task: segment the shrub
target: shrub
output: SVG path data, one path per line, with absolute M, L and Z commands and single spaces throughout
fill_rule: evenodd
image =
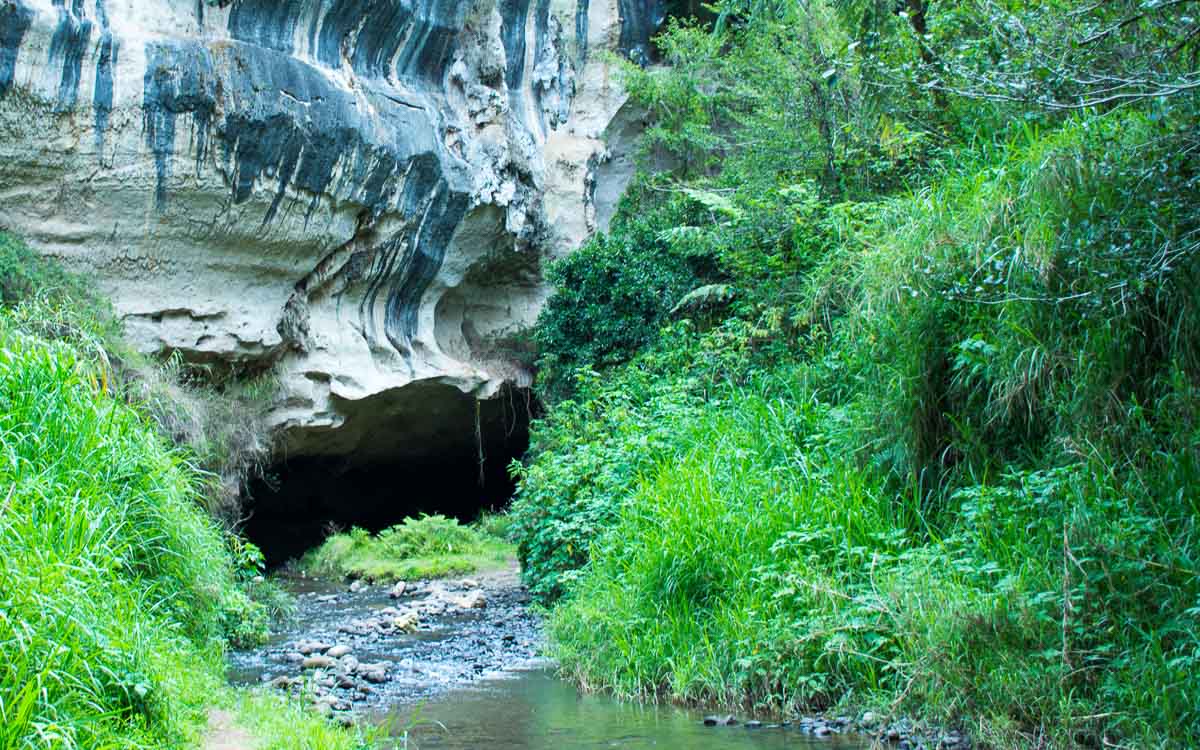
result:
M 677 251 L 660 235 L 684 217 L 689 209 L 686 201 L 657 199 L 649 191 L 634 189 L 624 199 L 628 206 L 608 234 L 597 235 L 583 247 L 552 265 L 547 276 L 557 292 L 547 303 L 540 316 L 535 338 L 541 353 L 538 390 L 546 400 L 568 396 L 573 388 L 572 372 L 579 367 L 605 367 L 628 360 L 638 349 L 653 341 L 672 307 L 692 290 L 717 277 L 711 258 Z
M 0 486 L 0 627 L 0 749 L 55 748 L 156 748 L 192 745 L 211 705 L 235 699 L 223 682 L 225 644 L 252 645 L 266 639 L 270 617 L 285 615 L 292 602 L 278 587 L 260 578 L 263 557 L 256 547 L 221 530 L 201 507 L 210 486 L 189 450 L 173 448 L 160 431 L 164 424 L 148 416 L 147 398 L 162 399 L 166 386 L 158 371 L 129 349 L 109 308 L 74 278 L 34 254 L 19 240 L 0 231 Z M 271 714 L 288 719 L 285 733 L 252 712 L 267 710 L 261 700 L 244 694 L 242 724 L 334 748 L 364 748 L 366 734 L 344 732 L 293 705 Z M 190 406 L 185 397 L 174 408 Z

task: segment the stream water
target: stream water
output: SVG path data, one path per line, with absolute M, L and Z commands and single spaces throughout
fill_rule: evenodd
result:
M 336 719 L 380 722 L 390 727 L 401 748 L 579 750 L 586 748 L 682 748 L 704 750 L 772 750 L 778 748 L 856 749 L 870 747 L 868 739 L 852 735 L 813 736 L 821 723 L 705 726 L 703 714 L 677 707 L 624 703 L 602 695 L 581 694 L 570 684 L 555 677 L 550 664 L 537 656 L 542 634 L 513 569 L 466 580 L 410 586 L 395 596 L 379 585 L 349 592 L 345 584 L 301 579 L 287 582 L 298 600 L 297 616 L 264 647 L 230 654 L 229 680 L 242 684 L 268 683 L 311 700 Z
M 819 738 L 791 726 L 766 725 L 751 729 L 743 726 L 705 727 L 701 714 L 669 706 L 623 703 L 602 695 L 583 694 L 545 669 L 520 672 L 442 693 L 420 706 L 416 716 L 421 723 L 409 731 L 410 744 L 424 750 L 435 748 L 442 750 L 595 750 L 601 748 L 658 748 L 744 750 L 806 749 L 857 750 L 871 746 L 861 738 L 841 735 Z M 413 707 L 405 706 L 392 713 L 398 728 L 412 716 Z

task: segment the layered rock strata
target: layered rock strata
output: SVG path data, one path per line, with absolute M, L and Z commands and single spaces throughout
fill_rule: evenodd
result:
M 540 273 L 546 259 L 571 250 L 604 221 L 625 170 L 608 168 L 605 134 L 625 103 L 606 50 L 643 58 L 662 11 L 657 0 L 0 0 L 0 224 L 95 280 L 113 301 L 135 343 L 143 349 L 242 373 L 274 369 L 282 385 L 271 415 L 285 455 L 428 455 L 473 439 L 470 427 L 443 417 L 463 412 L 463 400 L 488 399 L 508 385 L 528 386 L 530 374 L 509 340 L 533 322 L 549 290 Z M 597 173 L 605 179 L 597 211 Z

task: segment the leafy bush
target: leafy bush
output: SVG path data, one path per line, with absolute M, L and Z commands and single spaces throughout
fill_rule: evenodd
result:
M 1186 493 L 1200 469 L 1195 453 L 1164 454 L 1142 473 L 1106 466 L 1099 454 L 1049 469 L 1013 471 L 994 483 L 970 484 L 955 493 L 934 527 L 917 490 L 899 496 L 882 475 L 866 471 L 840 447 L 850 426 L 838 409 L 813 398 L 809 371 L 802 367 L 760 373 L 744 386 L 720 388 L 706 400 L 668 413 L 607 410 L 593 433 L 621 434 L 628 453 L 640 452 L 638 423 L 646 419 L 670 420 L 655 457 L 614 491 L 603 526 L 569 537 L 589 541 L 590 561 L 573 572 L 554 557 L 525 569 L 532 588 L 554 581 L 567 593 L 549 622 L 555 655 L 568 673 L 588 685 L 628 696 L 805 709 L 893 704 L 949 722 L 971 719 L 982 742 L 1005 747 L 1025 745 L 1039 732 L 1061 747 L 1081 738 L 1106 737 L 1142 747 L 1197 737 L 1197 648 L 1196 505 Z M 528 499 L 572 492 L 557 474 L 528 472 L 522 488 Z M 565 504 L 552 506 L 522 544 L 564 534 Z M 599 471 L 622 471 L 629 460 L 617 445 Z M 573 451 L 541 454 L 534 466 L 573 458 Z M 554 579 L 537 577 L 550 563 L 561 563 Z M 1183 443 L 1200 441 L 1194 424 Z
M 187 364 L 177 353 L 160 362 L 133 349 L 124 339 L 122 325 L 109 304 L 75 275 L 66 272 L 51 259 L 41 257 L 18 238 L 0 230 L 0 307 L 5 307 L 21 328 L 46 339 L 70 342 L 102 360 L 105 386 L 112 394 L 150 417 L 173 442 L 188 449 L 205 472 L 203 498 L 209 510 L 232 525 L 238 518 L 241 491 L 246 480 L 261 471 L 271 449 L 269 432 L 264 419 L 266 406 L 272 399 L 278 384 L 269 372 L 243 377 L 218 378 L 210 369 Z
M 624 498 L 637 481 L 640 473 L 653 465 L 670 445 L 671 415 L 686 407 L 691 399 L 684 389 L 665 389 L 643 402 L 626 388 L 614 388 L 598 394 L 585 392 L 582 402 L 570 400 L 559 403 L 548 419 L 536 424 L 533 440 L 542 459 L 526 465 L 513 463 L 513 473 L 521 481 L 511 509 L 518 543 L 518 554 L 531 594 L 548 601 L 561 596 L 578 569 L 586 562 L 592 541 L 614 522 Z M 621 429 L 605 434 L 603 430 L 614 427 Z M 613 419 L 619 413 L 625 419 Z
M 905 507 L 893 505 L 887 494 L 829 451 L 822 406 L 805 398 L 793 371 L 761 375 L 745 387 L 723 389 L 710 405 L 674 415 L 669 448 L 630 488 L 611 528 L 592 546 L 592 560 L 551 618 L 550 631 L 564 669 L 579 678 L 626 696 L 674 698 L 737 705 L 748 699 L 762 707 L 829 706 L 860 678 L 878 670 L 874 648 L 862 659 L 829 651 L 830 640 L 842 637 L 844 623 L 815 619 L 836 604 L 846 578 L 870 558 L 867 552 L 895 542 L 906 527 Z M 812 631 L 798 639 L 801 614 Z
M 742 378 L 751 368 L 747 348 L 730 340 L 744 342 L 740 325 L 731 324 L 702 337 L 686 319 L 663 329 L 663 338 L 671 344 L 646 351 L 626 366 L 603 374 L 583 368 L 576 372 L 576 397 L 556 404 L 544 418 L 533 422 L 529 461 L 512 463 L 511 470 L 519 482 L 510 511 L 524 576 L 533 594 L 547 603 L 561 596 L 586 560 L 593 541 L 611 524 L 631 491 L 643 474 L 674 451 L 679 419 L 701 410 L 725 380 Z
M 656 337 L 671 308 L 690 291 L 716 277 L 711 258 L 675 251 L 661 234 L 684 217 L 689 209 L 686 201 L 661 201 L 643 194 L 638 210 L 615 220 L 611 232 L 594 237 L 579 250 L 551 265 L 548 276 L 556 291 L 541 313 L 535 337 L 541 353 L 539 377 L 544 398 L 567 397 L 573 386 L 572 373 L 576 367 L 599 367 L 623 362 Z

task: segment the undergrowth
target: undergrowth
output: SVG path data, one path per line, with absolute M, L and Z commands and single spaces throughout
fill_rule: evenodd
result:
M 644 174 L 619 210 L 640 220 L 635 232 L 614 220 L 612 244 L 650 265 L 665 254 L 703 260 L 731 290 L 718 317 L 652 318 L 660 327 L 615 363 L 573 339 L 576 320 L 605 319 L 607 329 L 641 325 L 645 310 L 616 295 L 568 290 L 538 324 L 554 360 L 541 387 L 548 414 L 535 423 L 512 514 L 530 590 L 552 606 L 548 632 L 564 670 L 584 685 L 631 697 L 743 706 L 767 712 L 864 710 L 959 725 L 984 747 L 1190 747 L 1200 743 L 1200 577 L 1200 206 L 1194 98 L 1187 96 L 1062 115 L 1014 104 L 957 101 L 922 84 L 921 51 L 858 32 L 874 18 L 822 3 L 793 7 L 724 2 L 737 23 L 725 32 L 678 24 L 659 43 L 674 68 L 628 71 L 635 98 L 658 116 L 646 147 L 682 158 L 670 171 Z M 611 258 L 595 253 L 576 277 L 625 283 Z M 943 33 L 976 34 L 959 9 L 945 9 Z M 912 88 L 879 86 L 889 54 Z
M 299 564 L 301 570 L 314 575 L 346 577 L 376 581 L 416 580 L 464 575 L 491 568 L 503 567 L 512 557 L 512 545 L 474 526 L 461 525 L 457 520 L 436 514 L 412 518 L 374 534 L 360 528 L 330 535 L 320 546 L 306 553 Z

